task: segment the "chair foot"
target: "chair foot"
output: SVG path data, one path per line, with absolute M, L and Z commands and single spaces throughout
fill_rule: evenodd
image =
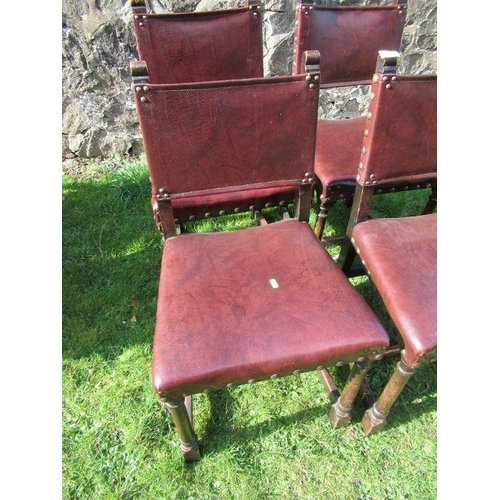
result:
M 186 463 L 189 463 L 197 461 L 201 459 L 199 444 L 198 440 L 195 437 L 195 441 L 188 445 L 181 443 L 180 448 L 182 455 Z
M 351 422 L 351 412 L 355 399 L 357 396 L 366 374 L 372 365 L 371 361 L 358 362 L 360 361 L 351 364 L 351 370 L 347 381 L 342 392 L 337 400 L 331 407 L 329 415 L 333 429 L 346 426 Z
M 340 405 L 340 398 L 336 403 L 332 405 L 330 411 L 329 416 L 331 423 L 332 427 L 335 429 L 349 425 L 351 420 L 351 413 L 350 409 L 343 408 L 341 404 Z
M 387 423 L 386 416 L 378 415 L 376 409 L 373 405 L 371 408 L 366 411 L 363 417 L 362 422 L 362 426 L 364 431 L 367 436 L 377 433 L 385 427 Z
M 380 396 L 371 408 L 366 411 L 362 421 L 363 428 L 366 435 L 374 434 L 382 429 L 387 424 L 387 418 L 394 403 L 410 378 L 414 373 L 416 369 L 407 365 L 402 358 L 400 359 L 395 369 L 384 388 Z

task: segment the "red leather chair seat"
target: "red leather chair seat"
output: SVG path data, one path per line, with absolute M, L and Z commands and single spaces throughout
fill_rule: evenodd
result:
M 366 125 L 366 117 L 358 117 L 353 119 L 331 120 L 319 120 L 318 124 L 315 157 L 315 174 L 321 182 L 323 195 L 327 197 L 328 186 L 342 184 L 352 185 L 354 191 L 363 139 L 363 132 Z
M 437 350 L 437 284 L 436 280 L 437 260 L 437 213 L 426 215 L 393 219 L 375 219 L 357 224 L 353 230 L 354 246 L 363 260 L 366 267 L 404 341 L 404 361 L 412 368 L 423 356 Z
M 310 370 L 322 365 L 331 365 L 340 361 L 351 362 L 366 354 L 365 350 L 372 346 L 388 347 L 388 337 L 375 315 L 318 241 L 307 224 L 291 219 L 241 231 L 214 233 L 184 234 L 166 240 L 162 260 L 153 351 L 153 384 L 161 397 L 174 398 L 211 389 L 293 373 L 297 370 Z

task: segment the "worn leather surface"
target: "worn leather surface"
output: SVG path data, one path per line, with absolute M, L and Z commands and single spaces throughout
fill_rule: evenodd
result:
M 368 111 L 374 117 L 366 122 L 366 134 L 363 144 L 366 149 L 366 154 L 362 155 L 363 168 L 358 171 L 360 178 L 358 182 L 362 185 L 377 184 L 382 185 L 405 181 L 414 182 L 423 179 L 437 178 L 437 75 L 403 75 L 387 76 L 387 81 L 383 81 L 384 75 L 378 75 L 378 82 L 373 84 L 372 89 L 375 97 L 370 103 Z
M 229 383 L 247 383 L 250 379 L 261 380 L 276 374 L 289 374 L 298 369 L 309 370 L 341 360 L 348 362 L 363 356 L 373 357 L 374 347 L 388 346 L 388 337 L 376 316 L 321 245 L 307 224 L 292 219 L 241 231 L 182 235 L 166 240 L 162 259 L 153 350 L 153 385 L 162 397 L 178 399 L 183 392 L 192 393 L 224 387 Z M 272 286 L 271 280 L 276 280 L 277 288 Z
M 330 186 L 341 184 L 346 185 L 352 185 L 353 192 L 356 184 L 356 179 L 363 141 L 363 132 L 365 128 L 366 117 L 359 117 L 351 119 L 318 120 L 315 160 L 315 173 L 322 186 L 322 194 L 326 197 Z
M 322 87 L 370 83 L 374 72 L 379 50 L 400 50 L 401 41 L 405 20 L 405 13 L 400 13 L 397 4 L 387 6 L 346 6 L 324 7 L 314 6 L 312 10 L 299 9 L 296 14 L 296 26 L 295 35 L 298 39 L 295 45 L 294 68 L 299 68 L 302 55 L 305 50 L 319 50 L 321 57 L 321 79 Z
M 174 197 L 198 195 L 200 191 L 222 192 L 226 188 L 232 192 L 234 186 L 248 186 L 255 189 L 297 185 L 305 178 L 313 176 L 318 94 L 319 88 L 305 79 L 305 75 L 179 85 L 148 85 L 148 92 L 137 92 L 137 86 L 132 84 L 154 195 L 163 189 Z
M 424 355 L 437 349 L 437 214 L 432 214 L 405 218 L 377 219 L 359 223 L 353 229 L 354 244 L 385 304 L 389 313 L 400 333 L 404 344 L 405 353 L 403 358 L 410 367 L 414 366 Z
M 260 11 L 241 8 L 237 9 L 202 12 L 166 14 L 148 14 L 133 20 L 134 31 L 136 38 L 139 58 L 147 63 L 151 83 L 175 83 L 259 77 L 263 77 L 263 58 L 261 16 Z

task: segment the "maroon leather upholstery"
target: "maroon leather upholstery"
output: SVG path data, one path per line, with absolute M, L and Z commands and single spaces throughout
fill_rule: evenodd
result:
M 270 377 L 289 374 L 297 370 L 310 370 L 322 365 L 331 365 L 341 360 L 347 363 L 363 356 L 371 359 L 388 344 L 388 338 L 377 318 L 319 242 L 308 225 L 293 219 L 235 232 L 196 234 L 182 234 L 166 241 L 162 261 L 153 352 L 153 384 L 161 397 L 175 400 L 184 395 Z
M 372 89 L 374 97 L 370 104 L 368 112 L 372 119 L 367 119 L 363 145 L 366 151 L 361 157 L 362 168 L 358 169 L 359 178 L 358 182 L 362 185 L 376 184 L 380 186 L 397 183 L 417 181 L 421 179 L 432 179 L 437 177 L 437 75 L 405 75 L 399 74 L 391 76 L 386 82 L 383 75 L 378 75 Z
M 365 117 L 352 118 L 354 119 L 319 120 L 317 130 L 317 136 L 315 158 L 315 173 L 322 187 L 322 195 L 327 197 L 329 186 L 342 184 L 352 186 L 353 192 L 356 184 L 356 174 L 359 163 L 366 119 Z
M 400 333 L 404 344 L 403 360 L 411 367 L 418 363 L 423 356 L 437 351 L 437 213 L 412 217 L 389 219 L 376 219 L 357 224 L 353 230 L 354 245 L 380 294 L 389 313 Z
M 162 190 L 170 195 L 174 204 L 176 198 L 194 199 L 200 195 L 214 195 L 240 192 L 243 201 L 247 190 L 255 189 L 288 187 L 292 189 L 305 179 L 313 177 L 314 149 L 317 121 L 318 85 L 311 84 L 304 75 L 175 85 L 132 85 L 151 178 L 153 197 Z
M 379 50 L 400 50 L 401 41 L 406 15 L 406 6 L 391 5 L 385 6 L 313 6 L 306 3 L 298 3 L 296 14 L 296 23 L 293 64 L 294 71 L 299 68 L 302 55 L 305 50 L 319 50 L 321 57 L 322 87 L 363 84 L 370 84 Z
M 245 7 L 236 9 L 201 12 L 161 14 L 147 14 L 134 16 L 133 25 L 136 38 L 139 58 L 147 63 L 151 83 L 175 83 L 263 77 L 263 59 L 261 14 L 259 9 Z

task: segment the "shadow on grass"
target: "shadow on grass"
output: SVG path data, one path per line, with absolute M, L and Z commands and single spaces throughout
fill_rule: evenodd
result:
M 98 354 L 109 360 L 118 355 L 128 346 L 134 343 L 150 342 L 152 337 L 162 243 L 153 221 L 149 200 L 150 194 L 149 182 L 146 174 L 139 183 L 115 181 L 66 179 L 63 183 L 62 224 L 62 235 L 63 327 L 62 350 L 63 358 L 78 358 Z

